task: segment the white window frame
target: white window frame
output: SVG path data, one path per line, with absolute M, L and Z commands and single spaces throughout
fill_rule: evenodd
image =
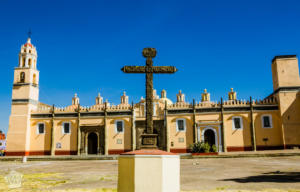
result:
M 62 125 L 62 134 L 71 134 L 71 129 L 72 125 L 71 127 L 71 122 L 63 122 Z M 64 126 L 65 124 L 69 124 L 69 133 L 65 133 L 64 130 Z
M 178 118 L 177 120 L 176 118 L 176 131 L 179 132 L 186 132 L 186 119 L 182 118 Z M 183 120 L 184 126 L 184 130 L 179 130 L 178 123 L 179 120 Z
M 232 129 L 235 130 L 243 130 L 243 118 L 240 116 L 233 116 L 232 119 Z M 234 119 L 236 118 L 240 119 L 240 122 L 241 128 L 236 128 L 235 126 Z
M 41 122 L 39 123 L 37 123 L 36 130 L 36 134 L 39 135 L 45 134 L 46 130 L 45 131 L 46 128 L 45 123 Z M 44 132 L 43 133 L 39 133 L 39 125 L 42 124 L 44 125 Z
M 115 120 L 115 132 L 118 133 L 124 133 L 125 126 L 124 125 L 124 120 Z M 118 132 L 117 128 L 117 124 L 118 122 L 122 122 L 122 132 Z
M 262 128 L 269 129 L 273 128 L 272 115 L 270 114 L 265 114 L 261 116 L 261 118 Z M 269 117 L 270 123 L 270 127 L 264 127 L 264 117 L 267 117 L 265 116 Z

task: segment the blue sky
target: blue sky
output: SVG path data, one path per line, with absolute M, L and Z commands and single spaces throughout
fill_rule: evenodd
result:
M 86 106 L 94 104 L 98 91 L 111 103 L 118 104 L 124 89 L 130 97 L 130 102 L 138 102 L 141 96 L 144 96 L 144 75 L 138 74 L 124 74 L 119 70 L 125 65 L 145 65 L 145 60 L 142 56 L 141 52 L 144 47 L 155 47 L 158 53 L 153 65 L 175 65 L 179 70 L 175 75 L 154 75 L 154 86 L 159 94 L 163 88 L 167 90 L 167 96 L 174 101 L 180 88 L 186 95 L 186 100 L 191 102 L 194 97 L 198 102 L 205 87 L 211 94 L 211 100 L 219 100 L 221 96 L 225 97 L 232 86 L 237 92 L 239 99 L 247 99 L 251 96 L 258 99 L 262 99 L 272 92 L 271 60 L 275 55 L 288 54 L 299 54 L 300 50 L 300 10 L 300 2 L 295 0 L 278 1 L 274 0 L 266 1 L 190 1 L 186 0 L 180 1 L 150 1 L 140 0 L 100 1 L 26 0 L 0 0 L 0 35 L 1 39 L 0 54 L 0 62 L 2 69 L 0 73 L 0 130 L 7 130 L 10 111 L 13 76 L 13 70 L 18 64 L 18 55 L 21 45 L 26 42 L 28 29 L 32 29 L 32 43 L 37 47 L 38 55 L 38 61 L 37 66 L 40 71 L 40 101 L 59 106 L 68 106 L 74 93 L 78 93 L 81 104 Z

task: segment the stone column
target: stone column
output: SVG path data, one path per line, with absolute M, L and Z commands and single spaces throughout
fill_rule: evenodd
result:
M 252 97 L 250 97 L 250 117 L 251 123 L 250 121 L 251 133 L 251 139 L 253 151 L 256 151 L 256 135 L 254 123 L 253 112 L 253 108 Z
M 193 143 L 199 142 L 196 140 L 198 140 L 197 137 L 197 131 L 196 116 L 196 112 L 195 99 L 193 99 Z
M 51 125 L 51 156 L 55 156 L 55 136 L 54 121 L 55 111 L 55 107 L 53 104 L 52 108 L 52 112 Z
M 131 133 L 132 137 L 131 135 L 132 141 L 132 151 L 136 150 L 136 132 L 135 119 L 135 115 L 134 104 L 132 101 L 132 106 L 131 113 L 132 111 L 131 124 L 132 122 L 131 127 L 131 132 L 132 134 Z
M 164 119 L 166 134 L 166 148 L 167 152 L 170 152 L 170 132 L 168 124 L 168 116 L 167 105 L 167 101 L 165 101 L 164 115 Z
M 80 148 L 81 152 L 79 153 L 84 154 L 85 154 L 85 132 L 81 130 L 81 142 L 80 140 L 81 146 L 81 150 Z
M 77 155 L 80 155 L 80 149 L 81 137 L 80 122 L 80 106 L 78 103 L 77 115 L 78 113 L 77 124 Z
M 97 142 L 97 155 L 101 155 L 101 152 L 100 148 L 101 150 L 100 141 L 100 131 L 97 131 L 97 137 L 98 135 Z
M 85 155 L 88 155 L 88 134 L 90 133 L 86 132 L 85 135 L 85 142 L 84 140 L 85 144 L 84 145 Z
M 223 152 L 227 152 L 226 137 L 225 130 L 224 115 L 224 111 L 223 100 L 221 97 L 221 126 L 222 140 Z
M 107 155 L 108 155 L 108 132 L 107 117 L 107 103 L 105 103 L 104 116 L 104 141 L 105 139 L 104 154 Z

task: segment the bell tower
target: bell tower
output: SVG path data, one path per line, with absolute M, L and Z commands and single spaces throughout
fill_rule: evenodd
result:
M 37 52 L 35 46 L 31 43 L 31 39 L 32 38 L 28 37 L 27 42 L 23 45 L 21 47 L 19 54 L 19 61 L 18 65 L 14 70 L 14 75 L 12 95 L 12 100 L 11 113 L 9 122 L 9 126 L 7 140 L 7 155 L 26 155 L 29 153 L 30 141 L 30 121 L 31 111 L 37 108 L 39 97 L 39 72 L 37 69 Z

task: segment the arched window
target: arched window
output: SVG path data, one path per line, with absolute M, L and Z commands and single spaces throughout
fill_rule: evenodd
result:
M 23 83 L 25 82 L 25 72 L 21 72 L 20 75 L 20 82 Z
M 33 74 L 33 84 L 37 84 L 36 81 L 36 74 Z
M 28 61 L 28 65 L 30 69 L 31 68 L 32 60 L 33 59 L 29 59 Z
M 22 60 L 23 62 L 22 63 L 22 67 L 25 67 L 25 58 L 24 56 Z

